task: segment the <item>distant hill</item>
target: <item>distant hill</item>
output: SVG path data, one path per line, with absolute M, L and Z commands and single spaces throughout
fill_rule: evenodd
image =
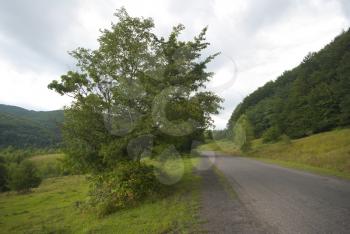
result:
M 22 148 L 31 146 L 34 147 L 46 147 L 57 146 L 61 140 L 60 127 L 63 122 L 64 117 L 63 114 L 63 110 L 49 111 L 34 111 L 14 106 L 4 105 L 0 104 L 0 148 L 6 147 L 11 145 L 18 148 Z
M 234 110 L 228 124 L 230 130 L 243 114 L 249 119 L 254 129 L 254 133 L 256 138 L 263 136 L 267 131 L 281 134 L 285 134 L 293 138 L 298 138 L 333 129 L 333 128 L 350 125 L 350 31 L 347 31 L 335 38 L 334 41 L 317 53 L 312 53 L 308 54 L 300 65 L 292 70 L 284 72 L 276 81 L 269 82 L 245 98 L 241 104 Z

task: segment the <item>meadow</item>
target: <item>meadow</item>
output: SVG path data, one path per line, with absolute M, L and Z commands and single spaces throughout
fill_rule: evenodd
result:
M 97 218 L 96 215 L 79 207 L 82 205 L 86 198 L 88 190 L 88 183 L 84 175 L 73 175 L 49 178 L 45 179 L 41 185 L 30 193 L 26 194 L 18 194 L 14 192 L 0 193 L 0 232 L 5 234 L 10 233 L 187 233 L 192 232 L 198 228 L 199 190 L 200 183 L 200 178 L 193 174 L 193 167 L 198 161 L 194 158 L 186 157 L 183 161 L 183 170 L 178 182 L 174 185 L 168 186 L 168 190 L 160 197 L 154 199 L 150 199 L 133 207 L 119 211 L 103 218 Z M 59 160 L 63 155 L 46 155 L 34 157 L 30 159 L 36 163 L 39 168 L 47 168 L 47 165 L 53 165 L 57 163 L 55 160 Z M 168 163 L 166 169 L 170 170 L 175 167 Z M 170 174 L 174 174 L 178 175 L 179 173 L 170 171 Z

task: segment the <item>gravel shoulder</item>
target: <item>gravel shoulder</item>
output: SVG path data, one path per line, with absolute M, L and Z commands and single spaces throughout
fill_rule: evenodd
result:
M 202 178 L 201 203 L 200 215 L 203 221 L 202 226 L 203 233 L 218 233 L 222 234 L 229 233 L 274 233 L 271 229 L 263 225 L 251 214 L 237 197 L 233 198 L 228 192 L 220 180 L 218 174 L 214 171 L 213 167 L 202 169 L 197 171 Z M 209 159 L 203 158 L 201 163 L 204 164 L 210 165 Z

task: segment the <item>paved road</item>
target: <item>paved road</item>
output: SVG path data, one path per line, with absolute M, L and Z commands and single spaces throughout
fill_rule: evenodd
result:
M 208 156 L 213 163 L 225 174 L 228 180 L 232 183 L 242 202 L 249 211 L 254 214 L 256 219 L 270 227 L 271 232 L 282 233 L 350 233 L 350 182 L 290 169 L 283 168 L 278 166 L 264 163 L 250 159 L 237 157 L 227 157 L 215 154 L 211 152 L 203 152 L 203 156 Z

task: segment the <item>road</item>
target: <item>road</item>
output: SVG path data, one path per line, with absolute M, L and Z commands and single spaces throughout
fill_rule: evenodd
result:
M 232 184 L 244 206 L 254 215 L 256 219 L 270 227 L 270 231 L 276 233 L 350 233 L 350 182 L 329 177 L 321 176 L 305 172 L 285 168 L 275 165 L 263 163 L 252 159 L 237 157 L 229 157 L 216 154 L 212 152 L 203 152 L 202 155 L 210 158 L 210 160 L 217 168 L 223 172 L 229 182 Z

